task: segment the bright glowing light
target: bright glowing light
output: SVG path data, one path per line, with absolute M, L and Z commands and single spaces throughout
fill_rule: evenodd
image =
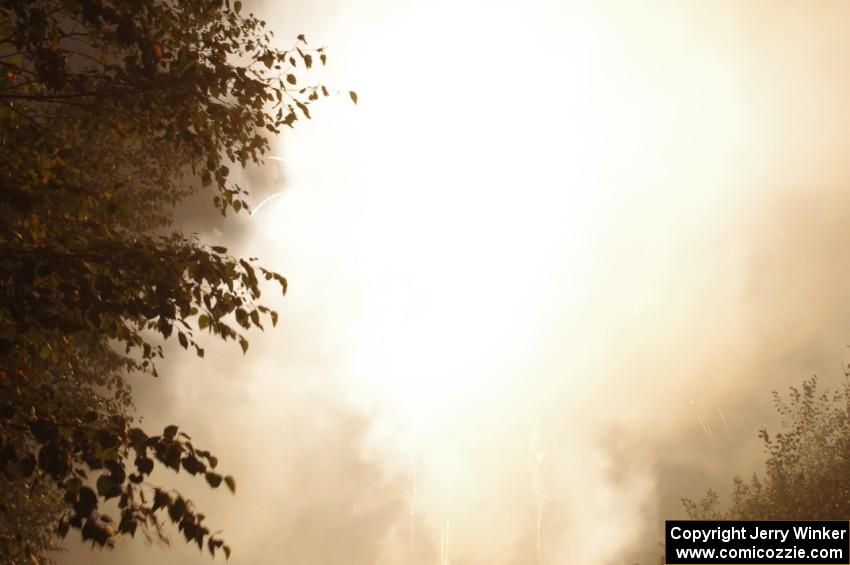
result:
M 415 519 L 429 525 L 442 562 L 450 561 L 455 547 L 481 536 L 490 556 L 504 559 L 523 529 L 507 519 L 498 526 L 514 535 L 493 540 L 494 515 L 482 520 L 476 507 L 484 502 L 525 509 L 534 550 L 542 563 L 545 527 L 585 512 L 600 517 L 596 525 L 570 531 L 567 541 L 608 540 L 640 519 L 640 502 L 625 512 L 615 506 L 624 498 L 640 500 L 652 486 L 645 476 L 622 485 L 609 481 L 609 457 L 588 430 L 599 423 L 595 412 L 614 385 L 594 381 L 606 366 L 614 335 L 607 326 L 641 315 L 674 296 L 657 279 L 678 253 L 677 242 L 662 244 L 673 231 L 691 236 L 700 212 L 723 198 L 713 190 L 731 173 L 720 165 L 736 151 L 746 131 L 729 71 L 721 65 L 702 65 L 701 91 L 678 75 L 638 71 L 657 59 L 683 74 L 696 58 L 712 59 L 696 49 L 670 53 L 649 42 L 637 53 L 630 49 L 643 39 L 628 35 L 631 23 L 589 4 L 453 1 L 386 5 L 376 0 L 385 16 L 379 29 L 370 29 L 367 49 L 359 45 L 352 75 L 361 98 L 356 110 L 341 102 L 324 110 L 329 128 L 293 132 L 294 162 L 321 162 L 335 165 L 292 172 L 288 199 L 263 202 L 264 213 L 256 217 L 271 253 L 277 253 L 292 284 L 286 307 L 322 324 L 324 362 L 338 374 L 343 394 L 374 418 L 373 442 L 422 457 L 417 467 L 404 544 L 412 554 Z M 570 496 L 585 496 L 575 484 L 544 485 L 540 450 L 532 463 L 533 493 L 528 492 L 528 420 L 557 405 L 556 424 L 582 423 L 563 434 L 590 463 L 547 451 L 547 474 L 558 465 L 592 494 L 579 509 L 563 510 Z M 691 126 L 700 132 L 699 148 L 710 142 L 723 150 L 702 154 L 679 135 Z M 693 165 L 703 173 L 683 190 L 672 181 Z M 545 538 L 548 562 L 565 562 L 554 539 Z M 583 561 L 603 561 L 601 553 L 618 549 L 599 542 Z M 278 382 L 271 374 L 256 395 L 267 402 Z M 634 14 L 647 38 L 658 32 L 643 13 Z M 626 421 L 629 413 L 607 407 L 599 412 Z M 517 476 L 501 477 L 491 466 L 502 464 Z M 354 26 L 363 9 L 339 21 Z M 638 217 L 658 220 L 636 230 Z M 616 279 L 623 273 L 641 273 L 628 281 Z
M 360 286 L 364 308 L 351 338 L 352 366 L 361 377 L 353 387 L 372 389 L 382 410 L 394 411 L 408 433 L 437 440 L 453 433 L 470 403 L 483 396 L 507 394 L 513 380 L 531 377 L 517 372 L 533 356 L 555 301 L 580 300 L 596 207 L 607 197 L 603 192 L 587 189 L 600 159 L 592 138 L 607 126 L 574 85 L 579 76 L 600 62 L 574 56 L 561 61 L 561 53 L 536 52 L 531 58 L 520 46 L 540 43 L 525 6 L 446 2 L 412 7 L 398 15 L 375 40 L 374 55 L 383 61 L 358 77 L 362 99 L 357 111 L 356 145 L 351 148 L 358 188 L 365 203 L 356 228 L 358 271 L 348 273 Z M 584 43 L 597 31 L 586 22 L 570 41 Z M 559 278 L 556 289 L 551 283 L 565 267 L 573 276 Z M 511 30 L 510 45 L 494 50 Z M 434 41 L 433 29 L 441 29 L 442 41 Z M 473 25 L 486 12 L 486 25 Z

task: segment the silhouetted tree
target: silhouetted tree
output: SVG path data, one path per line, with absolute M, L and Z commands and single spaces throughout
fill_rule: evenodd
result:
M 175 425 L 153 434 L 134 425 L 131 394 L 125 377 L 130 373 L 157 374 L 156 361 L 163 356 L 161 340 L 174 337 L 182 347 L 204 357 L 195 332 L 205 331 L 249 349 L 244 330 L 278 322 L 276 313 L 259 302 L 263 278 L 286 291 L 285 277 L 177 231 L 167 232 L 175 203 L 196 190 L 209 190 L 213 205 L 223 214 L 246 211 L 245 191 L 231 181 L 231 169 L 260 161 L 269 148 L 268 136 L 310 114 L 310 103 L 331 93 L 322 85 L 302 85 L 304 73 L 327 60 L 323 49 L 309 49 L 302 35 L 293 50 L 277 50 L 263 21 L 241 11 L 241 1 L 223 0 L 0 0 L 0 469 L 3 485 L 23 493 L 0 501 L 0 556 L 13 563 L 38 561 L 53 542 L 44 525 L 63 536 L 73 527 L 94 544 L 107 547 L 120 535 L 162 536 L 162 519 L 173 521 L 188 542 L 230 554 L 230 549 L 210 533 L 200 513 L 180 493 L 148 482 L 156 464 L 202 476 L 210 486 L 235 488 L 234 478 L 218 474 L 216 456 L 197 447 Z M 117 501 L 117 517 L 104 510 L 103 501 Z M 27 512 L 44 518 L 27 522 L 19 519 Z
M 730 506 L 725 510 L 721 509 L 716 491 L 711 490 L 699 501 L 682 499 L 690 518 L 699 519 L 779 520 L 846 520 L 850 512 L 850 382 L 846 378 L 840 391 L 823 390 L 819 393 L 817 378 L 813 377 L 804 381 L 801 388 L 791 386 L 787 400 L 773 392 L 775 406 L 782 419 L 782 430 L 771 437 L 766 429 L 758 432 L 767 453 L 764 475 L 755 474 L 748 482 L 738 476 L 734 478 Z

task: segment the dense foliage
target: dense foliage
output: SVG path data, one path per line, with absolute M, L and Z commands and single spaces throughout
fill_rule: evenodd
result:
M 767 454 L 764 476 L 754 475 L 748 482 L 738 476 L 734 478 L 730 506 L 725 510 L 720 509 L 718 492 L 710 490 L 701 501 L 682 500 L 691 519 L 782 520 L 846 520 L 850 512 L 850 380 L 845 379 L 840 391 L 819 390 L 816 377 L 803 382 L 801 387 L 791 387 L 787 400 L 774 391 L 775 406 L 782 419 L 782 430 L 773 436 L 763 429 L 759 434 Z
M 157 374 L 156 361 L 163 356 L 162 339 L 175 338 L 183 348 L 204 356 L 195 334 L 202 330 L 249 349 L 244 330 L 277 322 L 277 314 L 260 303 L 262 279 L 286 288 L 284 277 L 168 227 L 175 204 L 196 190 L 206 190 L 221 213 L 246 211 L 245 190 L 231 181 L 231 169 L 260 161 L 269 147 L 268 136 L 310 114 L 309 104 L 330 92 L 323 86 L 301 85 L 308 70 L 327 59 L 322 49 L 309 49 L 302 35 L 291 50 L 277 50 L 264 23 L 229 0 L 0 0 L 0 486 L 0 558 L 8 563 L 40 562 L 59 536 L 74 528 L 94 544 L 108 547 L 121 535 L 162 536 L 162 521 L 172 521 L 187 539 L 212 553 L 231 550 L 210 532 L 201 514 L 180 493 L 149 481 L 155 465 L 203 476 L 213 489 L 223 484 L 235 491 L 235 480 L 217 472 L 217 459 L 173 425 L 154 433 L 135 426 L 128 373 Z M 105 510 L 106 500 L 114 500 L 117 513 Z

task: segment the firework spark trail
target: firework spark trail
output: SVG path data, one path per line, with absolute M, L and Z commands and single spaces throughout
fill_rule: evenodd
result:
M 256 213 L 269 202 L 283 194 L 283 191 L 281 191 L 271 195 L 265 199 L 255 208 L 250 212 L 251 217 Z M 265 158 L 286 163 L 288 161 L 282 157 L 276 156 L 268 156 Z
M 544 506 L 544 500 L 540 476 L 540 471 L 543 458 L 543 453 L 540 445 L 541 441 L 541 421 L 539 417 L 537 420 L 532 423 L 531 430 L 530 450 L 532 458 L 531 482 L 536 504 L 536 556 L 538 565 L 542 565 L 543 561 L 542 546 L 542 522 Z
M 411 496 L 409 522 L 409 550 L 408 560 L 412 565 L 414 558 L 414 544 L 415 522 L 417 506 L 418 484 L 418 478 L 416 454 L 412 451 L 410 464 L 411 478 Z
M 711 429 L 709 424 L 706 419 L 700 416 L 697 416 L 697 419 L 701 426 L 706 437 L 706 439 L 713 443 L 715 440 L 714 435 Z
M 441 547 L 440 552 L 441 558 L 440 565 L 450 565 L 449 553 L 450 541 L 450 527 L 451 507 L 452 501 L 450 492 L 449 479 L 448 474 L 445 475 L 443 487 L 443 523 L 441 529 Z
M 709 438 L 707 428 L 704 421 L 701 416 L 696 416 L 696 418 L 701 427 L 703 432 L 707 439 Z
M 723 412 L 719 406 L 717 410 L 724 428 L 727 438 L 729 435 L 729 430 L 727 421 Z
M 447 519 L 446 492 L 446 487 L 444 483 L 443 488 L 443 518 L 440 533 L 440 565 L 446 565 L 446 545 Z
M 250 212 L 251 216 L 255 215 L 259 210 L 272 200 L 282 195 L 283 195 L 283 191 L 272 194 L 268 197 L 262 201 L 259 205 Z
M 712 429 L 710 424 L 707 419 L 703 418 L 703 419 L 711 441 L 714 442 L 716 441 L 715 436 Z

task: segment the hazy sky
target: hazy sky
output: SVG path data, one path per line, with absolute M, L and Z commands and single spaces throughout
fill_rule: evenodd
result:
M 159 382 L 139 388 L 147 426 L 181 423 L 237 477 L 238 496 L 208 491 L 200 481 L 179 481 L 233 546 L 233 564 L 346 565 L 592 563 L 655 562 L 662 520 L 681 516 L 680 496 L 698 497 L 709 486 L 727 488 L 732 473 L 758 470 L 757 429 L 772 422 L 769 392 L 817 372 L 827 384 L 840 380 L 850 334 L 850 196 L 850 111 L 850 37 L 844 31 L 850 6 L 842 2 L 617 2 L 327 0 L 255 4 L 283 45 L 300 32 L 330 50 L 325 82 L 361 94 L 356 108 L 344 96 L 315 108 L 315 119 L 275 143 L 284 159 L 245 174 L 256 200 L 284 191 L 249 220 L 221 226 L 199 223 L 207 237 L 264 260 L 291 280 L 278 330 L 255 336 L 245 359 L 235 347 L 209 347 L 203 364 L 177 356 Z M 136 539 L 94 559 L 127 563 L 208 563 L 176 537 L 173 549 L 149 548 Z M 89 555 L 76 549 L 64 563 L 92 562 Z

